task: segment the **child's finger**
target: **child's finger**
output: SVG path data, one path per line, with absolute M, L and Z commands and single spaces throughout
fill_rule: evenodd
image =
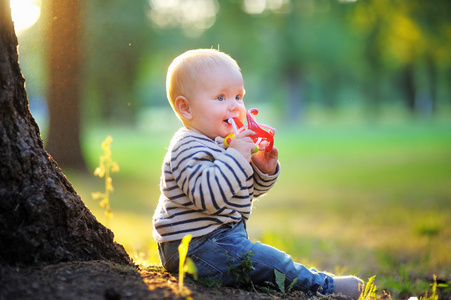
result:
M 236 137 L 245 137 L 255 135 L 255 132 L 251 130 L 247 129 L 237 135 Z

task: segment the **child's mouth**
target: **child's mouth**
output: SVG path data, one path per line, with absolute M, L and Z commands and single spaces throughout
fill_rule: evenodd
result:
M 227 118 L 229 119 L 225 119 L 224 122 L 228 124 L 230 126 L 232 126 L 232 122 L 229 122 L 229 120 L 233 119 L 234 120 L 237 118 Z
M 229 118 L 227 121 L 228 124 L 233 127 L 233 130 L 235 134 L 238 134 L 238 128 L 242 126 L 242 125 L 238 118 L 237 117 L 235 118 Z M 237 128 L 237 126 L 239 123 L 240 125 Z

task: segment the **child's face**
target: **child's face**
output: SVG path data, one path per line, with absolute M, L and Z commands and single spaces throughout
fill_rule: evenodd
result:
M 204 72 L 200 75 L 196 84 L 197 88 L 191 95 L 189 100 L 191 112 L 191 118 L 185 122 L 185 126 L 190 129 L 201 133 L 214 140 L 217 136 L 224 137 L 233 132 L 233 126 L 227 122 L 229 118 L 238 118 L 243 121 L 246 114 L 246 109 L 243 101 L 244 91 L 244 85 L 241 73 L 238 69 L 232 71 L 223 67 L 218 66 Z

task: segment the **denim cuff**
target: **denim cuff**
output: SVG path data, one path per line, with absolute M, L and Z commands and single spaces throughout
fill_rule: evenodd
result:
M 323 281 L 319 287 L 318 286 L 317 292 L 323 295 L 333 294 L 335 286 L 333 278 L 329 275 L 326 274 Z

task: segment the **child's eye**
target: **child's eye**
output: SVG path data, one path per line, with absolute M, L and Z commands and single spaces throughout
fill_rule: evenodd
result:
M 225 100 L 224 96 L 218 96 L 217 99 L 219 101 L 224 101 Z
M 238 94 L 235 98 L 235 100 L 240 101 L 238 100 L 242 100 L 242 97 L 239 95 Z

